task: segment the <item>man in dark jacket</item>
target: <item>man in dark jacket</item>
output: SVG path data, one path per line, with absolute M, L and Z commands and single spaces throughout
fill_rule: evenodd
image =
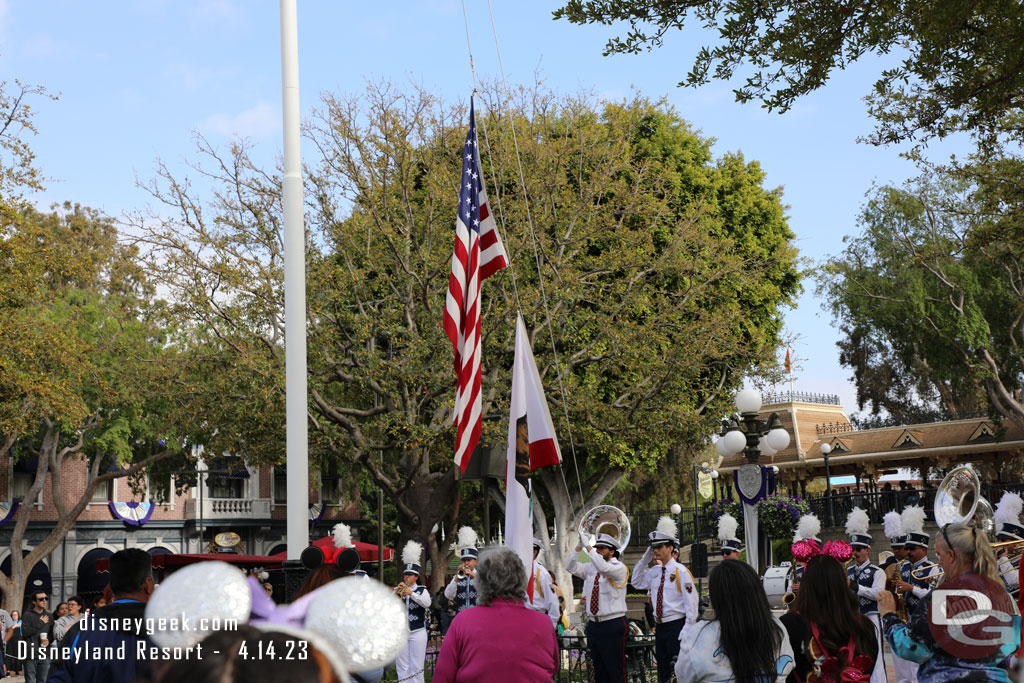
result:
M 35 591 L 32 595 L 31 607 L 24 612 L 23 619 L 22 632 L 29 649 L 24 661 L 24 670 L 26 683 L 44 683 L 47 679 L 50 662 L 43 649 L 48 643 L 52 619 L 48 609 L 48 594 L 44 591 Z
M 143 550 L 131 548 L 114 553 L 109 559 L 110 586 L 115 598 L 110 604 L 96 610 L 73 625 L 62 640 L 62 646 L 69 648 L 59 667 L 50 676 L 49 683 L 132 683 L 149 680 L 153 677 L 149 660 L 137 660 L 138 641 L 149 641 L 145 625 L 145 606 L 154 590 L 151 556 Z M 108 657 L 106 648 L 112 648 L 119 656 Z

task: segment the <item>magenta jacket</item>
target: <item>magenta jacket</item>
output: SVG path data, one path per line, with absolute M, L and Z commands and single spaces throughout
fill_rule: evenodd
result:
M 555 632 L 550 619 L 546 614 L 530 610 L 517 601 L 496 600 L 490 605 L 464 610 L 454 618 L 445 636 L 433 675 L 432 683 L 550 683 L 554 678 L 558 664 L 558 651 Z

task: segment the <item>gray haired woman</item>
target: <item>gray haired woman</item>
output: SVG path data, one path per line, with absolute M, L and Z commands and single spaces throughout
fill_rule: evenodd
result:
M 558 663 L 557 643 L 550 619 L 545 614 L 528 609 L 524 604 L 527 582 L 525 566 L 520 556 L 506 546 L 483 551 L 480 556 L 475 580 L 477 591 L 477 606 L 459 613 L 454 619 L 445 637 L 432 680 L 436 683 L 478 683 L 484 680 L 495 683 L 528 683 L 533 681 L 550 683 L 557 671 Z

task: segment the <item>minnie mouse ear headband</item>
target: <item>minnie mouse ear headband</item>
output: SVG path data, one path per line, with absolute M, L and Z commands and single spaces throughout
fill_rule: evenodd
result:
M 344 574 L 350 574 L 359 568 L 361 559 L 352 541 L 350 528 L 342 522 L 334 526 L 333 545 L 311 545 L 300 553 L 300 560 L 306 569 L 316 569 L 325 564 L 335 564 Z
M 819 554 L 829 555 L 841 563 L 847 562 L 853 556 L 853 550 L 850 544 L 841 540 L 832 540 L 825 543 L 821 548 L 814 539 L 796 541 L 791 547 L 793 558 L 802 564 L 806 564 L 811 558 Z
M 393 661 L 408 639 L 408 622 L 405 606 L 382 584 L 355 577 L 346 577 L 332 582 L 289 604 L 277 605 L 266 595 L 258 581 L 245 578 L 238 569 L 220 561 L 193 564 L 176 572 L 162 582 L 146 605 L 147 625 L 152 624 L 151 640 L 160 647 L 191 648 L 215 631 L 245 623 L 267 631 L 280 632 L 305 640 L 328 660 L 342 681 L 349 682 L 348 671 L 368 671 L 384 666 Z

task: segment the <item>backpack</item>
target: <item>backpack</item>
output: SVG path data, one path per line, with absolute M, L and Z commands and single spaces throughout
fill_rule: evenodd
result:
M 855 644 L 852 634 L 847 644 L 840 651 L 847 664 L 842 665 L 839 657 L 828 653 L 821 643 L 819 630 L 816 624 L 811 622 L 812 638 L 809 644 L 808 651 L 813 660 L 813 669 L 807 678 L 807 683 L 869 683 L 875 661 L 866 655 L 855 655 Z

